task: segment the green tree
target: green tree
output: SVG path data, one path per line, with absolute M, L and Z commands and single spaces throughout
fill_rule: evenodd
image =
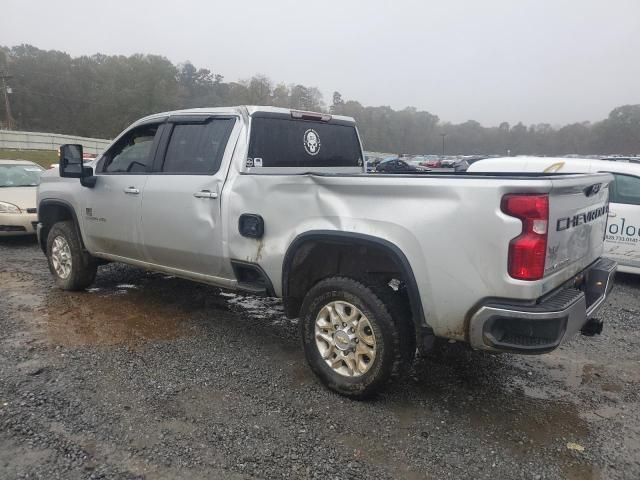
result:
M 246 81 L 224 82 L 224 76 L 186 62 L 176 66 L 162 56 L 138 54 L 129 56 L 95 54 L 91 56 L 72 57 L 64 52 L 41 50 L 28 44 L 11 47 L 0 47 L 0 70 L 13 75 L 11 100 L 13 115 L 20 129 L 112 138 L 134 120 L 151 113 L 180 108 L 258 104 L 315 111 L 325 111 L 322 93 L 314 86 L 278 83 L 274 88 L 272 81 L 264 75 L 256 75 Z M 446 152 L 452 154 L 537 154 L 547 155 L 600 153 L 640 154 L 640 105 L 624 105 L 613 109 L 606 119 L 592 124 L 588 122 L 570 124 L 557 128 L 546 123 L 527 126 L 520 122 L 515 125 L 503 122 L 497 127 L 485 127 L 472 120 L 457 124 L 442 122 L 434 114 L 411 107 L 396 111 L 388 106 L 368 107 L 354 100 L 344 99 L 340 92 L 334 91 L 328 110 L 331 114 L 351 116 L 356 119 L 365 148 L 370 150 L 418 154 L 441 153 L 441 133 L 446 134 Z M 0 121 L 5 110 L 0 108 Z

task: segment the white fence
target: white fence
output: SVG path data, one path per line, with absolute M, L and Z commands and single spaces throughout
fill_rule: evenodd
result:
M 57 150 L 61 144 L 82 144 L 86 153 L 97 154 L 103 151 L 111 142 L 111 140 L 82 137 L 59 134 L 20 131 L 0 130 L 0 149 L 33 150 Z

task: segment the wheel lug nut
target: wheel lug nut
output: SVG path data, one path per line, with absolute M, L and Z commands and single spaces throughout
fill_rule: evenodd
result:
M 350 330 L 351 333 L 355 333 L 355 329 L 352 327 Z
M 355 343 L 359 343 L 359 339 L 357 338 L 353 341 L 355 341 Z
M 343 323 L 342 326 L 345 327 L 348 325 L 345 323 Z

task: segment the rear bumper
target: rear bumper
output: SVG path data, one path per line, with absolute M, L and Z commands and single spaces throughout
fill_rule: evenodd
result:
M 612 260 L 601 258 L 577 276 L 569 286 L 563 286 L 532 305 L 510 304 L 508 300 L 488 302 L 480 307 L 472 317 L 469 326 L 469 343 L 476 349 L 532 354 L 549 352 L 571 338 L 581 330 L 592 333 L 602 324 L 593 318 L 606 299 L 613 286 L 613 279 L 616 269 L 616 263 Z

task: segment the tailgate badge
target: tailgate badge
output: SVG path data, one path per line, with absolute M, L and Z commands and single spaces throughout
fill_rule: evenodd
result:
M 601 184 L 597 183 L 587 187 L 583 190 L 586 196 L 589 197 L 593 196 L 599 192 L 601 188 Z

